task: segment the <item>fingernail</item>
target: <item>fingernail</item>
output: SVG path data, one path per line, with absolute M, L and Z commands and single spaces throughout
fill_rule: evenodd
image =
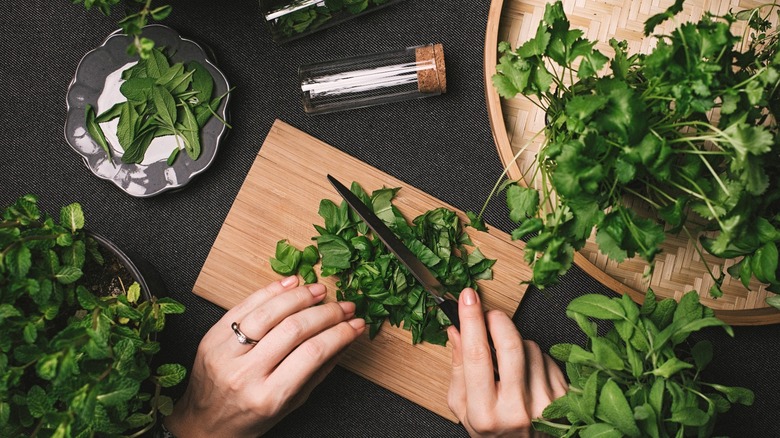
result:
M 357 330 L 361 330 L 366 327 L 365 326 L 365 320 L 361 318 L 356 318 L 348 321 L 349 325 L 352 326 L 353 329 Z
M 467 288 L 463 290 L 461 294 L 461 298 L 463 302 L 463 304 L 470 306 L 471 305 L 475 305 L 477 302 L 477 298 L 476 293 L 473 289 L 469 288 Z
M 354 303 L 349 301 L 340 301 L 342 302 L 338 302 L 339 306 L 341 307 L 345 314 L 345 318 L 350 318 L 355 314 L 355 310 L 356 308 Z
M 291 287 L 297 284 L 298 280 L 296 276 L 290 276 L 281 280 L 281 285 L 285 287 Z
M 310 292 L 314 297 L 318 297 L 325 294 L 326 290 L 325 286 L 321 284 L 317 283 L 313 284 L 311 284 L 307 286 Z

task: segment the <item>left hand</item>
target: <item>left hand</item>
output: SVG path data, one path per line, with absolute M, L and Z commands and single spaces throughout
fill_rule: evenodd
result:
M 523 339 L 510 318 L 501 311 L 493 311 L 483 314 L 478 295 L 471 289 L 465 289 L 460 296 L 459 304 L 460 332 L 452 326 L 448 328 L 449 339 L 452 343 L 452 375 L 448 398 L 450 408 L 460 420 L 471 436 L 532 436 L 532 420 L 541 417 L 543 410 L 555 399 L 566 394 L 567 384 L 562 372 L 552 359 L 541 351 L 535 342 Z M 488 329 L 494 342 L 500 381 L 495 381 L 491 355 L 487 337 Z

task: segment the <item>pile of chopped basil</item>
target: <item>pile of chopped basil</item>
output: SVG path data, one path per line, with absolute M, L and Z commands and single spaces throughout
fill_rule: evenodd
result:
M 320 236 L 314 237 L 321 260 L 322 276 L 337 275 L 337 298 L 341 301 L 353 301 L 356 305 L 356 315 L 365 319 L 372 339 L 376 336 L 385 320 L 411 331 L 413 344 L 424 341 L 444 346 L 447 340 L 446 329 L 451 323 L 412 275 L 368 228 L 366 224 L 343 201 L 339 206 L 327 198 L 320 202 L 319 214 L 324 220 L 324 226 L 314 225 Z M 382 188 L 368 195 L 359 184 L 352 182 L 351 189 L 405 244 L 435 275 L 449 293 L 457 297 L 465 286 L 477 289 L 476 280 L 492 279 L 492 267 L 496 260 L 487 259 L 476 247 L 470 253 L 465 246 L 475 246 L 464 231 L 456 213 L 445 208 L 431 210 L 417 217 L 410 224 L 391 202 L 400 188 Z M 282 241 L 277 245 L 276 258 L 271 259 L 271 267 L 280 274 L 308 273 L 307 282 L 316 280 L 311 274 L 311 265 L 317 261 L 311 255 L 303 257 L 304 253 Z

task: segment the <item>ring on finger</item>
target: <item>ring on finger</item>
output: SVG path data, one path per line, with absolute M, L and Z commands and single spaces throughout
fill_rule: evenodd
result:
M 254 345 L 258 343 L 258 340 L 253 339 L 246 336 L 240 329 L 240 324 L 234 321 L 231 326 L 231 327 L 235 334 L 239 343 L 246 345 Z

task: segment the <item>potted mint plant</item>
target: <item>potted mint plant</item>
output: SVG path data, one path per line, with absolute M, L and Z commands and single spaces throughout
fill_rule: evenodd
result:
M 40 212 L 35 195 L 26 195 L 5 209 L 0 220 L 0 437 L 51 436 L 55 437 L 109 435 L 141 436 L 153 428 L 159 415 L 170 413 L 173 404 L 170 398 L 161 394 L 161 388 L 178 384 L 185 376 L 185 368 L 178 364 L 165 364 L 151 370 L 151 357 L 160 349 L 155 335 L 165 327 L 165 315 L 184 312 L 184 307 L 173 299 L 155 297 L 160 283 L 149 275 L 148 266 L 134 261 L 105 238 L 84 230 L 84 215 L 79 204 L 70 204 L 61 209 L 59 221 Z

